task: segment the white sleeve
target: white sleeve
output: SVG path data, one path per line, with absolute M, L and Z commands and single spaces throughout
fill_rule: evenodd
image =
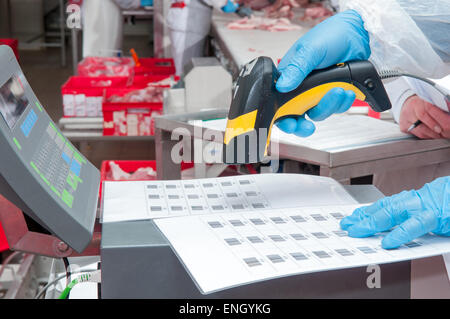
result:
M 386 83 L 384 85 L 392 105 L 391 111 L 396 122 L 399 123 L 400 115 L 404 102 L 410 97 L 415 94 L 415 93 L 407 82 L 405 78 L 402 77 Z
M 213 7 L 217 9 L 220 9 L 227 4 L 228 0 L 201 0 L 208 5 Z
M 398 123 L 400 118 L 400 114 L 404 103 L 410 96 L 415 95 L 447 112 L 450 112 L 450 107 L 446 102 L 444 96 L 429 84 L 414 78 L 402 77 L 389 82 L 384 83 L 387 92 L 392 105 L 391 111 L 396 122 Z M 444 89 L 450 91 L 450 75 L 440 80 L 434 80 Z
M 135 9 L 140 7 L 141 0 L 114 0 L 120 8 L 125 9 Z
M 378 70 L 396 70 L 425 77 L 436 78 L 440 78 L 450 73 L 450 68 L 435 51 L 428 39 L 411 17 L 396 0 L 340 0 L 339 7 L 341 11 L 352 9 L 358 12 L 364 21 L 364 27 L 369 32 L 371 53 L 370 60 Z M 418 5 L 426 11 L 427 5 L 435 11 L 436 3 L 443 3 L 442 7 L 445 11 L 450 6 L 444 5 L 446 0 L 410 0 L 401 2 L 404 6 L 406 1 L 411 6 Z M 449 24 L 444 23 L 436 23 L 436 27 L 443 27 L 443 33 Z M 450 9 L 449 12 L 440 12 L 441 16 L 450 16 Z

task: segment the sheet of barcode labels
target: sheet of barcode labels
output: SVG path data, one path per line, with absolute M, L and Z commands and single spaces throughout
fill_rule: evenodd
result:
M 431 235 L 422 237 L 395 250 L 385 250 L 381 248 L 381 240 L 384 234 L 362 239 L 350 238 L 339 226 L 339 221 L 360 206 L 339 183 L 329 178 L 294 174 L 262 174 L 219 178 L 173 181 L 113 182 L 104 184 L 103 222 L 114 222 L 153 219 L 167 239 L 199 288 L 205 294 L 253 282 L 291 275 L 393 262 L 437 255 L 450 252 L 450 239 Z
M 448 238 L 429 235 L 422 237 L 394 250 L 385 250 L 381 248 L 382 234 L 373 237 L 360 239 L 348 237 L 346 232 L 341 230 L 339 222 L 343 217 L 352 213 L 357 206 L 350 206 L 298 208 L 269 210 L 258 212 L 233 213 L 180 217 L 155 220 L 156 224 L 167 238 L 178 255 L 203 293 L 209 293 L 244 284 L 290 275 L 394 262 L 442 254 L 450 251 L 450 242 Z

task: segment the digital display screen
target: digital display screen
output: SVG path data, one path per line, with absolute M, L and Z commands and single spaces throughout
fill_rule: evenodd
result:
M 3 86 L 0 87 L 0 113 L 10 129 L 12 129 L 29 104 L 29 102 L 25 94 L 25 91 L 18 77 L 13 75 Z

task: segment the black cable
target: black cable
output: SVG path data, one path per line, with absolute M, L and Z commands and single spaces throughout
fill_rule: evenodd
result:
M 63 257 L 65 258 L 62 258 L 65 266 L 66 276 L 66 286 L 68 286 L 70 282 L 71 275 L 72 275 L 70 271 L 70 264 L 67 257 Z M 67 299 L 69 299 L 70 291 L 68 295 L 67 294 Z

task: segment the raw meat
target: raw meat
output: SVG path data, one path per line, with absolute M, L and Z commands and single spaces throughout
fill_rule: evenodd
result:
M 120 181 L 143 180 L 155 180 L 157 176 L 156 171 L 150 167 L 146 167 L 140 168 L 133 173 L 128 173 L 122 170 L 119 165 L 112 161 L 109 162 L 110 170 L 107 175 L 107 180 Z
M 265 8 L 264 7 L 265 14 L 267 17 L 274 18 L 279 18 L 283 17 L 291 19 L 293 18 L 293 14 L 292 10 L 293 8 L 297 8 L 305 6 L 308 4 L 308 0 L 277 0 L 274 4 Z
M 152 86 L 148 86 L 147 88 L 135 90 L 129 92 L 122 96 L 117 95 L 113 95 L 108 98 L 108 102 L 119 103 L 163 103 L 163 92 L 165 88 L 161 87 Z
M 300 20 L 305 21 L 313 21 L 315 25 L 316 24 L 317 24 L 329 17 L 333 15 L 333 12 L 326 8 L 321 4 L 314 4 L 316 5 L 311 5 L 305 9 L 305 11 L 304 16 L 300 18 Z
M 245 17 L 245 18 L 237 20 L 228 24 L 226 28 L 233 30 L 264 30 L 273 32 L 282 31 L 286 31 L 299 30 L 302 28 L 298 25 L 292 24 L 289 19 L 283 18 L 275 19 L 259 17 L 250 17 L 252 18 Z
M 157 82 L 148 83 L 148 85 L 146 88 L 134 90 L 129 92 L 122 96 L 113 95 L 108 98 L 108 102 L 114 102 L 116 103 L 120 102 L 125 103 L 137 103 L 141 102 L 150 103 L 163 103 L 163 90 L 169 87 L 173 84 L 173 79 L 170 77 L 167 78 Z
M 106 57 L 87 57 L 79 63 L 78 68 L 78 74 L 81 76 L 95 77 L 102 76 L 125 76 L 127 77 L 133 75 L 134 69 L 134 61 L 130 58 Z

